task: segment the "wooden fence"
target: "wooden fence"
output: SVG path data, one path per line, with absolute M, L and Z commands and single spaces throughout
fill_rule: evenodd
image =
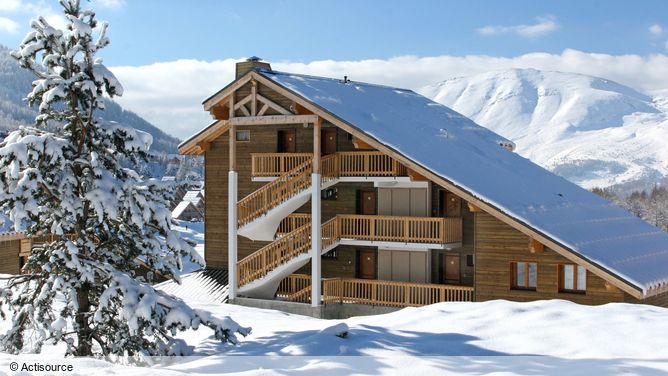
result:
M 465 286 L 416 283 L 348 278 L 330 278 L 322 280 L 323 304 L 359 304 L 396 307 L 422 306 L 442 302 L 463 301 L 473 301 L 473 287 Z M 275 296 L 283 300 L 305 303 L 310 303 L 311 283 L 311 276 L 302 274 L 292 274 L 282 281 Z
M 419 306 L 449 301 L 473 301 L 473 287 L 466 286 L 450 285 L 426 284 L 363 279 L 337 278 L 323 279 L 323 304 L 330 304 L 336 303 L 345 304 L 363 304 L 398 307 Z

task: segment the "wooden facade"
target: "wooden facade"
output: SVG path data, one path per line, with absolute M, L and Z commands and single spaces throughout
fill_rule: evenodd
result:
M 566 299 L 582 304 L 605 304 L 611 302 L 626 302 L 634 299 L 628 294 L 612 286 L 600 277 L 588 270 L 586 280 L 586 289 L 583 293 L 559 292 L 559 265 L 572 264 L 572 262 L 547 247 L 543 252 L 530 252 L 530 238 L 484 212 L 475 213 L 475 257 L 476 261 L 475 276 L 475 301 L 483 301 L 495 299 L 504 299 L 518 301 L 527 301 L 545 299 Z M 537 264 L 537 284 L 535 291 L 531 290 L 512 289 L 511 284 L 511 266 L 512 262 L 532 262 Z
M 200 143 L 185 145 L 183 153 L 204 153 L 207 196 L 205 211 L 205 256 L 208 267 L 225 267 L 228 260 L 228 175 L 231 152 L 235 157 L 235 169 L 238 174 L 238 197 L 240 201 L 267 184 L 269 180 L 303 163 L 312 163 L 312 172 L 322 172 L 324 178 L 331 169 L 327 164 L 345 157 L 345 153 L 366 153 L 365 168 L 386 168 L 379 176 L 406 176 L 412 182 L 425 182 L 426 202 L 424 217 L 458 219 L 461 224 L 459 246 L 443 249 L 420 250 L 420 257 L 408 257 L 411 263 L 424 263 L 423 283 L 409 286 L 414 280 L 384 281 L 378 275 L 387 275 L 388 254 L 381 254 L 377 246 L 340 245 L 322 257 L 322 276 L 331 282 L 324 283 L 323 302 L 352 301 L 380 304 L 378 296 L 351 296 L 343 286 L 351 285 L 350 291 L 378 294 L 380 285 L 392 286 L 403 282 L 401 291 L 427 291 L 421 301 L 406 296 L 402 301 L 392 293 L 384 296 L 386 305 L 407 306 L 431 303 L 451 289 L 442 286 L 461 286 L 453 290 L 468 300 L 483 301 L 493 299 L 524 301 L 543 299 L 565 299 L 584 304 L 603 304 L 611 302 L 638 302 L 668 306 L 668 292 L 641 300 L 637 291 L 598 266 L 590 264 L 544 235 L 518 222 L 481 200 L 345 124 L 314 115 L 316 108 L 264 83 L 240 79 L 228 87 L 229 92 L 218 93 L 205 102 L 205 107 L 225 126 L 215 123 L 203 131 Z M 371 181 L 339 182 L 322 195 L 321 209 L 323 226 L 351 215 L 377 215 L 382 201 L 378 185 Z M 253 241 L 238 235 L 237 244 L 239 265 L 258 264 L 263 257 L 256 252 L 271 243 L 266 241 Z M 564 265 L 579 265 L 586 268 L 586 288 L 581 291 L 566 291 L 559 287 Z M 289 277 L 281 286 L 278 294 L 289 300 L 306 301 L 311 294 L 301 277 Z M 279 227 L 279 238 L 310 222 L 311 203 L 307 203 L 295 211 L 299 215 Z M 517 262 L 535 264 L 535 285 L 528 288 L 514 288 Z M 387 240 L 420 243 L 412 238 L 375 237 L 365 225 L 355 224 L 357 231 L 352 238 L 374 241 Z M 240 283 L 248 283 L 268 273 L 270 269 L 263 265 L 248 268 L 240 277 Z M 322 127 L 322 138 L 334 143 L 317 143 L 323 154 L 314 157 L 314 116 Z M 240 220 L 240 224 L 259 219 L 267 205 L 257 212 Z M 383 162 L 372 167 L 371 160 L 378 157 L 389 158 L 390 164 Z M 312 268 L 308 263 L 296 273 L 308 274 Z M 281 258 L 296 254 L 293 248 L 289 253 L 275 251 Z M 258 96 L 265 99 L 260 110 L 253 98 Z M 238 77 L 261 78 L 251 71 Z M 370 205 L 361 205 L 361 198 L 376 201 Z M 365 255 L 371 264 L 360 262 L 360 255 Z M 312 231 L 303 227 L 304 238 Z M 230 151 L 230 141 L 235 139 L 234 150 Z M 253 64 L 241 67 L 247 72 Z M 409 249 L 396 252 L 419 252 Z M 409 184 L 398 189 L 418 186 Z M 359 219 L 350 218 L 355 223 L 361 223 Z M 374 282 L 364 282 L 371 277 Z
M 0 274 L 19 274 L 21 265 L 20 253 L 21 249 L 21 240 L 17 237 L 13 237 L 5 239 L 0 238 Z

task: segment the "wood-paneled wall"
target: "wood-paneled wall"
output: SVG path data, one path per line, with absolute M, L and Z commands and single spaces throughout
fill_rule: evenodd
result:
M 488 214 L 479 211 L 475 216 L 475 301 L 482 301 L 496 299 L 505 299 L 517 301 L 529 301 L 543 299 L 566 299 L 582 304 L 603 304 L 611 302 L 623 302 L 632 299 L 629 295 L 614 287 L 606 287 L 605 280 L 588 271 L 586 293 L 582 294 L 568 293 L 560 293 L 558 283 L 558 265 L 572 263 L 549 248 L 540 253 L 530 253 L 528 245 L 530 241 L 528 237 Z M 511 290 L 510 262 L 537 262 L 537 284 L 536 291 Z
M 0 241 L 0 273 L 5 274 L 19 274 L 20 270 L 19 251 L 20 253 L 20 240 L 9 240 L 7 241 Z

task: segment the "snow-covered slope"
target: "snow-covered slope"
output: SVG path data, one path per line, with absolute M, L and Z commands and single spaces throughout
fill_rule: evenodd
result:
M 668 175 L 668 98 L 650 97 L 627 87 L 608 80 L 579 74 L 523 69 L 512 69 L 447 80 L 420 90 L 421 94 L 454 109 L 516 143 L 517 153 L 586 188 L 624 184 L 640 181 L 646 184 L 656 182 Z
M 208 328 L 181 334 L 193 346 L 196 357 L 153 359 L 157 363 L 151 367 L 130 367 L 87 358 L 58 358 L 65 350 L 46 345 L 43 354 L 17 357 L 2 353 L 0 357 L 0 369 L 9 369 L 11 360 L 21 363 L 72 364 L 77 374 L 98 375 L 248 375 L 488 375 L 665 375 L 668 371 L 668 309 L 644 305 L 612 304 L 601 306 L 583 306 L 560 300 L 519 303 L 500 300 L 478 303 L 442 303 L 419 308 L 409 308 L 385 315 L 356 317 L 345 320 L 324 320 L 274 311 L 225 304 L 193 302 L 189 293 L 179 296 L 195 307 L 210 311 L 217 317 L 230 316 L 243 325 L 252 326 L 253 331 L 236 346 L 220 344 Z M 345 338 L 336 336 L 347 330 Z

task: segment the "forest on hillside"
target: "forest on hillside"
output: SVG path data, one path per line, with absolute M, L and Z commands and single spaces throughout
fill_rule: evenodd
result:
M 637 190 L 625 196 L 621 196 L 614 193 L 611 189 L 603 188 L 595 188 L 591 191 L 606 199 L 615 203 L 631 213 L 641 218 L 651 224 L 667 232 L 668 232 L 668 188 L 660 186 L 656 186 L 650 191 L 641 191 Z
M 10 49 L 0 44 L 0 132 L 4 133 L 17 128 L 22 125 L 32 125 L 37 113 L 35 109 L 28 106 L 24 99 L 31 89 L 31 84 L 35 78 L 30 72 L 21 68 L 18 64 L 10 55 Z M 105 98 L 105 111 L 100 111 L 99 115 L 103 121 L 116 122 L 151 134 L 153 138 L 153 143 L 151 147 L 151 152 L 173 154 L 177 153 L 176 149 L 180 140 L 164 132 L 133 112 L 126 110 L 110 99 Z

